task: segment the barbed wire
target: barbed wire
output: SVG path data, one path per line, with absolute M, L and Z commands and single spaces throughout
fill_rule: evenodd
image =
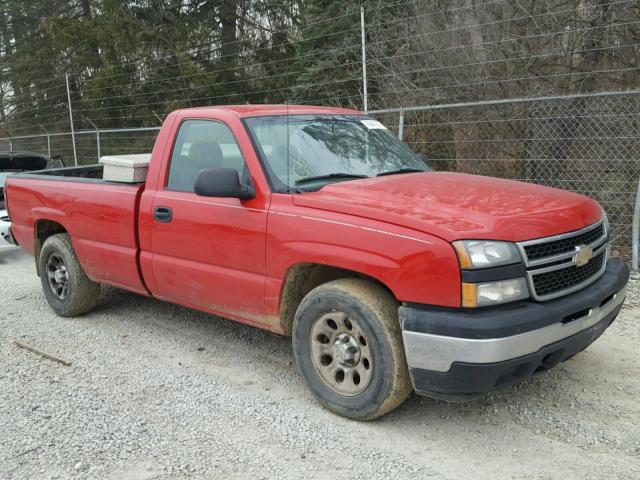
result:
M 418 50 L 407 53 L 401 53 L 385 57 L 374 57 L 372 61 L 379 61 L 387 59 L 395 59 L 412 56 L 422 56 L 433 53 L 445 52 L 468 48 L 491 47 L 506 43 L 537 39 L 558 35 L 566 35 L 578 32 L 582 33 L 589 32 L 596 30 L 609 29 L 640 24 L 640 19 L 627 22 L 623 22 L 587 27 L 566 28 L 558 31 L 535 34 L 511 37 L 498 40 L 459 45 L 428 50 Z M 568 50 L 567 54 L 574 53 Z
M 403 57 L 423 55 L 448 50 L 467 48 L 476 48 L 480 46 L 491 46 L 503 43 L 560 34 L 565 35 L 578 31 L 582 32 L 607 28 L 608 29 L 636 24 L 640 23 L 640 20 L 621 23 L 582 28 L 568 29 L 556 32 L 517 37 L 479 44 L 470 44 L 426 51 L 419 51 L 396 55 L 391 55 L 383 57 L 373 57 L 372 62 L 383 62 L 387 60 L 396 60 Z M 202 72 L 166 78 L 160 78 L 144 81 L 145 85 L 173 80 L 192 78 L 212 73 L 218 74 L 224 72 L 237 71 L 254 67 L 258 68 L 279 63 L 290 63 L 303 58 L 310 58 L 331 53 L 337 53 L 362 48 L 358 45 L 333 49 L 266 62 L 261 62 L 229 68 L 215 70 L 211 72 Z M 86 94 L 93 91 L 110 90 L 131 86 L 140 85 L 139 81 L 125 84 L 120 84 L 88 89 L 82 87 L 82 93 Z M 616 45 L 609 47 L 601 47 L 600 49 L 576 50 L 554 53 L 558 55 L 581 53 L 591 51 L 622 48 L 626 46 L 638 46 L 635 44 L 622 46 Z M 225 85 L 253 81 L 253 77 L 241 80 L 226 82 L 218 82 L 210 85 Z M 494 61 L 476 62 L 477 65 L 484 64 L 508 62 L 508 58 Z M 291 75 L 299 72 L 289 72 L 265 77 L 261 75 L 260 79 Z M 523 60 L 535 58 L 541 58 L 544 54 L 519 57 Z M 453 65 L 445 67 L 438 67 L 438 69 L 449 68 L 458 68 L 474 64 L 466 64 L 462 65 Z M 199 84 L 192 87 L 185 87 L 182 89 L 195 88 L 202 88 L 208 86 Z M 353 63 L 334 66 L 341 67 L 358 64 L 358 61 Z M 141 95 L 153 94 L 152 91 Z M 412 73 L 404 70 L 403 74 Z M 93 98 L 90 101 L 102 100 Z M 129 95 L 121 95 L 126 98 Z M 194 60 L 193 64 L 198 62 Z M 111 78 L 107 77 L 102 80 Z
M 328 37 L 350 32 L 359 32 L 360 27 L 359 25 L 350 29 L 307 38 L 302 38 L 250 50 L 251 53 L 266 50 L 272 50 L 278 47 L 308 42 Z M 416 15 L 410 18 L 419 18 L 433 16 L 444 13 L 449 13 L 467 10 L 489 5 L 509 3 L 509 0 L 493 0 L 473 5 L 467 5 Z M 303 30 L 309 27 L 320 23 L 333 22 L 337 20 L 359 14 L 359 8 L 352 12 L 307 23 L 300 25 L 296 25 L 295 30 Z M 170 57 L 184 55 L 193 55 L 201 50 L 197 47 L 193 47 L 179 52 L 174 52 L 163 57 L 154 57 L 154 60 Z M 242 39 L 237 40 L 214 46 L 206 46 L 206 48 L 217 51 L 229 46 L 246 42 Z M 366 28 L 375 28 L 402 21 L 403 20 L 392 20 L 392 21 L 373 23 L 366 25 Z M 104 67 L 109 69 L 119 67 L 137 64 L 139 60 L 112 65 Z M 402 1 L 383 5 L 387 9 L 406 4 Z M 271 32 L 272 35 L 278 33 L 292 33 L 292 27 Z M 209 61 L 218 61 L 224 58 L 235 56 L 237 54 L 229 54 L 215 57 Z M 193 62 L 189 62 L 169 64 L 169 66 L 189 65 Z M 623 2 L 628 2 L 633 0 L 620 0 Z M 208 61 L 205 59 L 201 59 L 197 61 Z M 359 48 L 359 44 L 354 47 Z
M 509 24 L 521 20 L 529 20 L 533 18 L 540 18 L 574 12 L 575 8 L 556 11 L 552 10 L 543 13 L 532 15 L 526 15 L 519 17 L 515 17 L 483 23 L 476 23 L 445 29 L 437 30 L 421 33 L 415 33 L 402 37 L 394 37 L 393 41 L 408 40 L 412 40 L 442 33 L 451 33 L 460 31 L 477 29 L 477 28 L 494 26 L 507 23 Z M 595 8 L 603 8 L 627 3 L 632 3 L 636 0 L 618 0 L 613 2 L 600 4 L 590 4 L 582 8 L 586 9 Z M 370 42 L 366 45 L 369 47 L 382 43 L 388 43 L 389 40 L 382 40 L 377 42 Z
M 520 17 L 516 17 L 484 23 L 479 23 L 446 29 L 433 31 L 369 43 L 369 47 L 384 43 L 418 37 L 478 28 L 534 18 L 573 12 L 575 8 L 556 11 L 553 10 L 534 15 L 528 14 Z M 263 47 L 254 48 L 248 52 L 252 53 L 267 50 L 272 50 L 278 47 L 297 44 L 351 32 L 357 32 L 361 27 L 357 26 L 349 29 L 297 40 L 293 40 Z M 424 17 L 434 16 L 438 14 L 467 10 L 493 4 L 510 3 L 506 0 L 495 0 L 473 5 L 469 5 L 416 15 L 407 19 L 412 20 Z M 219 61 L 225 58 L 238 56 L 234 53 L 213 58 L 193 60 L 166 65 L 166 68 L 188 65 L 210 61 Z M 351 13 L 328 18 L 295 27 L 300 30 L 316 24 L 327 22 L 333 22 L 341 18 L 353 15 L 355 11 Z M 618 0 L 613 2 L 602 4 L 588 4 L 582 9 L 589 9 L 614 6 L 620 4 L 633 3 L 633 0 Z M 368 30 L 400 22 L 406 22 L 407 18 L 394 20 L 367 25 Z M 141 59 L 137 59 L 127 62 L 101 67 L 105 70 L 130 65 L 139 64 Z M 174 52 L 165 56 L 172 57 L 183 55 L 192 55 L 200 50 L 196 47 L 180 52 Z M 83 80 L 87 82 L 101 81 L 105 79 L 131 75 L 131 71 L 114 76 L 91 78 Z M 224 71 L 238 70 L 252 66 L 266 65 L 270 62 L 263 62 L 219 70 Z M 230 45 L 243 42 L 246 40 L 238 40 L 218 45 L 215 49 L 219 50 Z M 344 47 L 344 50 L 359 48 L 358 44 L 350 47 Z M 288 32 L 291 30 L 287 29 L 271 32 L 276 33 Z M 285 62 L 291 60 L 286 58 L 274 62 Z M 152 60 L 157 61 L 165 57 L 157 57 Z M 586 30 L 577 28 L 572 31 Z M 568 30 L 560 33 L 567 33 L 573 30 Z M 309 56 L 321 55 L 321 52 Z M 507 39 L 499 42 L 514 40 Z M 399 2 L 394 5 L 399 5 L 403 2 Z M 55 81 L 54 78 L 46 81 Z
M 129 93 L 119 95 L 89 99 L 93 102 L 118 98 L 127 99 L 140 97 L 141 98 L 177 91 L 201 90 L 207 87 L 233 84 L 240 85 L 264 78 L 279 78 L 301 72 L 297 71 L 260 77 L 256 79 L 249 77 L 237 80 L 204 84 L 198 84 L 151 92 Z M 269 64 L 276 65 L 293 61 L 302 57 L 312 58 L 323 54 L 323 52 L 317 52 L 306 55 L 279 59 L 268 62 L 261 62 L 224 69 L 216 69 L 211 72 L 205 71 L 200 71 L 190 74 L 172 77 L 173 79 L 185 81 L 189 78 L 228 71 L 235 71 L 246 70 L 250 68 L 260 69 Z M 434 67 L 401 72 L 403 74 L 440 70 L 441 71 L 483 64 L 502 63 L 537 58 L 547 55 L 561 55 L 563 52 L 552 52 L 535 55 L 526 55 L 516 58 L 493 60 L 486 62 L 481 62 Z M 475 24 L 435 31 L 426 32 L 425 35 L 433 35 L 480 27 L 535 17 L 541 17 L 549 15 L 555 15 L 573 10 L 567 9 L 563 10 L 551 10 L 535 15 L 529 15 L 521 17 L 513 17 L 508 19 Z M 584 31 L 597 28 L 614 28 L 632 24 L 638 21 L 592 27 L 568 29 L 560 31 L 503 39 L 491 42 L 483 42 L 488 46 L 522 39 L 553 35 L 566 34 L 572 31 Z M 106 81 L 113 80 L 113 76 L 102 76 L 82 81 L 76 78 L 82 95 L 86 95 L 89 91 L 104 91 L 116 89 L 122 89 L 126 86 L 135 86 L 140 82 L 132 82 L 92 88 L 86 88 L 86 84 L 95 81 Z M 462 7 L 446 9 L 422 14 L 413 17 L 433 16 L 442 13 L 466 10 L 471 8 L 468 4 Z M 286 45 L 322 38 L 335 33 L 341 33 L 355 31 L 355 27 L 344 31 L 321 35 L 307 39 L 291 40 L 280 45 Z M 31 112 L 35 114 L 41 110 L 49 110 L 61 107 L 60 103 L 31 108 Z M 385 44 L 404 39 L 400 38 L 390 38 L 375 42 L 369 42 L 369 49 L 376 45 Z M 204 60 L 218 61 L 219 57 L 212 59 L 197 59 L 184 62 L 185 65 L 198 65 Z M 337 53 L 358 49 L 358 44 L 331 50 Z M 238 91 L 231 95 L 240 97 L 255 94 L 249 89 L 245 91 Z M 390 22 L 379 22 L 368 26 L 369 29 L 394 23 L 400 20 L 394 20 Z M 167 82 L 168 78 L 157 78 L 143 81 L 144 84 L 151 84 L 155 82 Z M 373 61 L 378 63 L 398 57 L 398 55 L 374 58 Z M 371 79 L 384 79 L 385 76 L 392 77 L 394 73 L 383 73 L 376 76 L 371 76 Z M 323 19 L 311 24 L 326 22 L 352 14 L 345 14 L 337 17 Z M 601 6 L 608 6 L 620 4 L 629 4 L 628 0 L 607 3 Z M 492 1 L 479 4 L 473 7 L 503 3 L 502 1 Z M 50 102 L 56 99 L 65 99 L 62 92 L 50 98 Z M 453 46 L 450 48 L 478 48 L 477 44 L 465 46 Z M 421 55 L 420 51 L 401 54 L 401 56 Z M 267 93 L 275 91 L 282 91 L 282 88 L 269 91 L 259 90 L 255 93 Z M 333 68 L 353 66 L 356 62 L 347 64 L 337 65 Z M 189 100 L 197 101 L 203 98 L 215 98 L 199 96 Z M 128 105 L 124 108 L 136 108 L 136 105 Z M 273 49 L 274 45 L 261 48 L 263 49 Z M 60 86 L 50 87 L 60 91 Z M 609 48 L 624 48 L 621 46 L 614 46 Z M 588 5 L 584 8 L 593 8 L 593 5 Z M 120 75 L 131 76 L 128 72 Z M 310 88 L 308 84 L 303 88 Z M 572 54 L 577 52 L 566 52 Z
M 73 89 L 71 95 L 79 119 L 97 117 L 102 121 L 125 119 L 129 121 L 157 118 L 156 113 L 141 115 L 136 111 L 141 108 L 157 107 L 162 115 L 164 108 L 174 108 L 180 105 L 194 105 L 207 101 L 266 99 L 275 94 L 293 101 L 300 101 L 300 97 L 319 88 L 360 81 L 357 69 L 360 63 L 356 60 L 332 65 L 314 64 L 317 58 L 329 54 L 353 53 L 361 48 L 357 43 L 300 55 L 290 55 L 269 61 L 246 63 L 231 67 L 206 69 L 207 62 L 219 62 L 222 57 L 206 58 L 193 58 L 186 62 L 167 64 L 163 68 L 188 65 L 199 70 L 169 77 L 157 76 L 137 81 L 114 82 L 114 79 L 145 74 L 141 71 L 110 74 L 101 69 L 99 76 L 86 78 L 72 74 Z M 574 8 L 559 8 L 486 22 L 477 22 L 405 36 L 394 36 L 367 42 L 367 48 L 372 67 L 403 58 L 407 58 L 439 52 L 493 47 L 509 42 L 519 42 L 547 37 L 607 29 L 610 36 L 612 31 L 640 23 L 640 20 L 567 28 L 551 32 L 544 32 L 460 45 L 458 44 L 427 50 L 419 48 L 390 55 L 371 55 L 376 48 L 411 39 L 415 40 L 428 35 L 443 35 L 515 22 L 574 12 Z M 546 51 L 512 55 L 503 58 L 388 71 L 373 68 L 368 80 L 372 83 L 410 76 L 459 71 L 475 71 L 472 69 L 523 63 L 538 59 L 637 48 L 638 42 L 578 49 L 552 48 Z M 387 96 L 410 94 L 405 99 L 428 92 L 445 92 L 453 89 L 584 76 L 606 73 L 622 73 L 636 70 L 635 65 L 624 68 L 595 69 L 591 71 L 556 72 L 547 75 L 515 76 L 508 72 L 497 78 L 499 72 L 478 81 L 468 82 L 443 77 L 440 83 L 426 86 L 397 85 L 389 89 L 369 92 L 370 99 L 380 101 Z M 55 90 L 55 95 L 46 96 L 45 102 L 36 103 L 32 98 L 19 98 L 9 106 L 26 118 L 33 117 L 44 128 L 52 129 L 66 124 L 64 119 L 55 121 L 65 115 L 66 90 L 59 79 L 55 86 L 56 79 L 49 79 L 41 83 L 49 87 L 38 92 L 39 96 Z M 421 18 L 470 10 L 482 13 L 485 6 L 510 3 L 505 0 L 493 0 L 475 4 L 468 4 L 386 21 L 373 22 L 366 25 L 367 30 L 374 31 L 405 21 L 416 21 Z M 356 32 L 360 25 L 344 30 L 317 35 L 307 38 L 294 38 L 282 43 L 261 47 L 241 53 L 245 58 L 254 57 L 257 52 Z M 357 14 L 357 10 L 272 32 L 287 32 L 291 29 L 299 32 L 310 26 L 331 22 Z M 292 83 L 300 73 L 312 77 L 321 73 L 342 77 L 337 79 Z M 249 71 L 253 73 L 233 80 L 206 81 L 223 73 Z M 618 0 L 599 5 L 587 4 L 581 10 L 632 4 L 631 0 Z M 177 86 L 140 92 L 139 87 L 147 89 L 156 84 L 168 84 L 176 80 Z M 332 98 L 356 99 L 357 95 L 327 95 L 317 99 L 328 101 Z M 204 95 L 200 94 L 218 87 L 233 91 L 231 93 Z M 291 65 L 306 59 L 310 65 L 302 69 L 290 69 Z M 139 63 L 133 61 L 110 65 L 107 69 Z M 228 43 L 213 46 L 207 45 L 208 51 L 218 51 Z M 182 53 L 191 56 L 200 52 L 192 47 Z M 91 97 L 89 93 L 114 92 L 113 94 Z M 384 5 L 389 9 L 405 3 L 397 2 Z M 105 116 L 99 112 L 117 112 L 119 116 Z M 143 60 L 153 62 L 163 57 L 148 58 L 144 55 Z M 204 79 L 206 83 L 191 82 L 193 78 Z M 261 87 L 265 82 L 276 84 L 268 88 Z M 273 73 L 263 74 L 270 65 Z M 285 79 L 284 85 L 276 79 Z M 159 101 L 148 102 L 160 97 Z M 243 43 L 239 38 L 235 43 Z
M 516 57 L 467 63 L 448 65 L 436 67 L 426 67 L 417 69 L 401 71 L 401 75 L 440 71 L 447 71 L 452 69 L 465 68 L 473 66 L 484 66 L 504 63 L 508 63 L 514 61 L 527 61 L 542 58 L 546 58 L 554 56 L 571 54 L 571 55 L 594 52 L 598 51 L 613 50 L 624 48 L 631 48 L 640 46 L 640 43 L 633 43 L 635 44 L 617 45 L 608 47 L 592 48 L 586 49 L 556 52 L 546 52 L 541 54 Z M 378 74 L 378 78 L 390 76 L 397 76 L 397 73 L 388 73 L 384 74 Z
M 379 96 L 403 93 L 412 92 L 423 92 L 428 90 L 447 89 L 488 85 L 509 83 L 530 80 L 538 80 L 560 78 L 574 76 L 580 76 L 604 73 L 620 73 L 640 70 L 640 66 L 623 68 L 582 71 L 544 75 L 534 75 L 526 77 L 512 77 L 490 80 L 485 80 L 474 82 L 451 85 L 443 85 L 423 87 L 418 87 L 414 86 L 410 87 L 400 88 L 391 92 L 372 92 L 368 96 Z

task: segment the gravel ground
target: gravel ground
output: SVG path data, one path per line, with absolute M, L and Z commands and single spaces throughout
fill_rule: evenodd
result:
M 98 310 L 82 318 L 66 319 L 54 316 L 43 297 L 31 258 L 19 251 L 0 252 L 0 290 L 3 303 L 0 313 L 0 479 L 94 478 L 99 479 L 151 479 L 168 478 L 237 479 L 412 478 L 459 479 L 481 478 L 535 480 L 587 478 L 640 479 L 640 357 L 637 349 L 640 338 L 638 276 L 630 285 L 628 302 L 621 316 L 599 341 L 573 359 L 518 386 L 489 395 L 474 403 L 452 404 L 414 396 L 402 408 L 373 423 L 359 423 L 340 418 L 322 409 L 308 392 L 295 369 L 289 340 L 249 327 L 115 289 L 105 289 Z M 67 368 L 16 347 L 11 340 L 21 340 L 72 361 Z

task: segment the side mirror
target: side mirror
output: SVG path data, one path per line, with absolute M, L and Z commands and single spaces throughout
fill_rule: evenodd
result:
M 250 199 L 255 197 L 255 191 L 251 185 L 245 185 L 241 184 L 238 172 L 234 169 L 226 168 L 212 168 L 200 171 L 196 177 L 194 188 L 195 193 L 200 196 L 213 197 L 221 197 L 245 199 Z

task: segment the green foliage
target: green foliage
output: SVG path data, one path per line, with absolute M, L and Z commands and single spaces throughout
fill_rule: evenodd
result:
M 60 0 L 24 2 L 16 0 L 0 0 L 0 50 L 2 54 L 0 97 L 3 103 L 0 119 L 6 134 L 31 133 L 43 127 L 50 131 L 67 131 L 68 125 L 65 74 L 69 75 L 76 128 L 158 125 L 158 117 L 176 108 L 215 104 L 252 103 L 304 103 L 340 105 L 360 108 L 362 104 L 360 6 L 364 5 L 372 20 L 385 15 L 385 2 L 320 0 L 211 0 Z

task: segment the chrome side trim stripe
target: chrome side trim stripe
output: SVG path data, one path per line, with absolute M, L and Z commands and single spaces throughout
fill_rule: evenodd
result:
M 210 205 L 218 207 L 232 208 L 255 212 L 298 218 L 311 221 L 330 223 L 350 228 L 354 228 L 380 234 L 409 240 L 431 245 L 433 242 L 427 240 L 374 228 L 338 221 L 299 214 L 295 214 L 272 210 L 252 208 L 246 207 L 242 205 L 232 205 L 225 203 L 221 203 L 213 201 L 180 198 L 180 201 Z M 155 198 L 174 198 L 172 197 L 158 194 Z

